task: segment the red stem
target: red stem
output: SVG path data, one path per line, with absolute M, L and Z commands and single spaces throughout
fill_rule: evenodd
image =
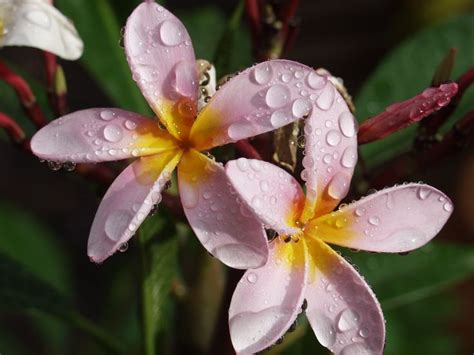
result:
M 240 154 L 244 157 L 251 159 L 255 159 L 262 160 L 262 158 L 259 152 L 246 140 L 240 140 L 235 143 L 235 147 Z
M 6 132 L 12 141 L 16 144 L 23 144 L 25 141 L 26 136 L 25 133 L 21 127 L 10 117 L 4 113 L 0 112 L 0 127 L 2 127 Z
M 15 91 L 26 114 L 35 125 L 36 127 L 40 128 L 47 124 L 46 118 L 42 112 L 30 87 L 24 79 L 13 71 L 7 66 L 4 63 L 0 62 L 0 79 L 5 81 L 8 85 L 12 87 Z
M 62 93 L 57 93 L 56 82 L 56 76 L 58 69 L 57 56 L 44 50 L 43 54 L 45 66 L 45 70 L 47 86 L 47 93 L 49 102 L 52 109 L 56 116 L 64 116 L 67 112 L 67 106 L 66 95 Z

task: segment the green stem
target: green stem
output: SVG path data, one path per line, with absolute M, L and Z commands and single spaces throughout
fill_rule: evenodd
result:
M 148 264 L 146 246 L 146 241 L 142 233 L 136 233 L 138 234 L 140 253 L 139 251 L 141 262 L 141 297 L 142 329 L 144 353 L 147 355 L 155 355 L 154 329 L 152 315 L 152 302 L 150 292 L 149 294 L 147 285 L 148 271 Z
M 117 337 L 112 336 L 106 332 L 102 328 L 80 314 L 76 313 L 71 313 L 64 316 L 67 320 L 71 322 L 74 326 L 88 334 L 112 353 L 117 354 L 124 354 L 128 352 L 125 346 L 121 344 Z

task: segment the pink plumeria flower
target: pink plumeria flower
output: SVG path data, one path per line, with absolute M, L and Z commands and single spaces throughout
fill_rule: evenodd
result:
M 368 251 L 396 253 L 406 252 L 422 246 L 436 235 L 448 219 L 453 208 L 448 197 L 436 189 L 427 185 L 416 183 L 387 188 L 351 204 L 333 210 L 346 195 L 357 159 L 356 127 L 354 119 L 339 94 L 335 93 L 336 98 L 325 109 L 315 106 L 305 125 L 306 154 L 303 161 L 305 169 L 301 176 L 306 180 L 306 196 L 297 181 L 285 171 L 267 162 L 241 158 L 227 164 L 226 171 L 230 181 L 242 200 L 261 222 L 279 234 L 269 245 L 270 253 L 266 266 L 253 270 L 248 270 L 236 287 L 229 310 L 230 333 L 235 350 L 240 354 L 257 353 L 269 347 L 285 334 L 303 308 L 311 326 L 319 342 L 336 354 L 383 354 L 385 331 L 384 319 L 379 303 L 371 289 L 350 263 L 329 247 L 327 243 Z
M 68 60 L 76 60 L 82 55 L 83 49 L 83 43 L 74 26 L 66 17 L 53 6 L 51 0 L 0 0 L 0 47 L 7 46 L 26 46 L 48 51 Z
M 196 235 L 207 250 L 227 265 L 237 268 L 253 268 L 265 265 L 268 255 L 268 244 L 264 228 L 239 202 L 231 188 L 222 165 L 200 153 L 212 148 L 266 132 L 287 124 L 305 115 L 316 92 L 312 87 L 317 87 L 322 97 L 320 104 L 324 106 L 334 93 L 332 84 L 325 85 L 325 80 L 307 67 L 291 61 L 277 60 L 261 63 L 239 74 L 224 85 L 201 111 L 197 111 L 198 79 L 194 53 L 190 38 L 183 24 L 172 14 L 155 2 L 144 2 L 137 7 L 128 20 L 124 35 L 125 50 L 133 75 L 145 97 L 165 129 L 161 129 L 159 123 L 134 113 L 112 108 L 83 110 L 58 119 L 42 129 L 32 138 L 31 149 L 40 158 L 54 161 L 93 162 L 108 161 L 139 157 L 117 177 L 107 192 L 99 208 L 92 226 L 88 244 L 88 255 L 94 262 L 101 262 L 116 251 L 122 244 L 128 241 L 153 207 L 161 201 L 161 191 L 177 166 L 180 197 L 188 220 Z

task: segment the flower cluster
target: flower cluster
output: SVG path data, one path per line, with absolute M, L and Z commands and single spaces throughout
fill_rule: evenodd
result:
M 303 309 L 319 342 L 336 354 L 382 354 L 386 330 L 381 308 L 371 289 L 350 263 L 327 245 L 331 244 L 369 251 L 396 253 L 409 251 L 424 245 L 436 235 L 450 215 L 453 207 L 448 197 L 434 188 L 423 184 L 406 184 L 382 190 L 356 202 L 335 209 L 348 193 L 357 158 L 357 125 L 352 113 L 328 76 L 299 63 L 287 60 L 270 60 L 243 71 L 228 81 L 215 94 L 211 87 L 203 100 L 199 89 L 201 62 L 196 62 L 191 40 L 183 24 L 170 12 L 150 0 L 139 5 L 128 19 L 124 34 L 126 55 L 133 77 L 158 119 L 152 119 L 116 108 L 97 108 L 80 111 L 61 117 L 40 130 L 31 140 L 31 150 L 40 158 L 57 162 L 99 162 L 126 159 L 135 159 L 114 181 L 101 202 L 91 229 L 88 245 L 88 256 L 95 262 L 102 262 L 131 238 L 154 206 L 160 203 L 162 192 L 176 168 L 181 202 L 189 223 L 202 245 L 217 258 L 230 267 L 248 269 L 236 288 L 229 311 L 229 324 L 234 349 L 241 354 L 254 353 L 266 349 L 282 337 Z M 242 158 L 228 162 L 225 168 L 207 154 L 208 150 L 277 129 L 300 119 L 304 119 L 305 151 L 302 178 L 306 183 L 306 194 L 295 178 L 282 169 L 267 162 Z M 35 22 L 45 30 L 62 23 L 58 14 L 42 1 L 36 0 L 15 11 L 25 13 L 14 17 Z M 73 47 L 55 49 L 65 56 L 75 57 Z M 27 6 L 38 6 L 51 16 L 41 19 L 39 13 Z M 269 242 L 264 229 L 276 230 L 277 236 Z M 435 92 L 445 93 L 447 87 L 452 95 L 457 89 L 448 85 Z M 13 43 L 14 34 L 6 34 L 4 44 Z M 60 41 L 79 48 L 73 40 Z

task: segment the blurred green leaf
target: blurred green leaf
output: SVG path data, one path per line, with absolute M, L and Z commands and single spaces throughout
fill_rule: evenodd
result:
M 407 255 L 389 254 L 345 253 L 360 270 L 362 274 L 372 286 L 383 306 L 394 308 L 408 304 L 437 293 L 445 289 L 432 286 L 449 286 L 466 278 L 474 275 L 474 247 L 457 245 L 441 242 L 432 242 L 427 245 Z M 421 298 L 417 296 L 417 292 L 421 292 Z M 423 292 L 432 289 L 432 293 Z M 413 298 L 404 298 L 410 294 Z
M 473 65 L 472 43 L 474 43 L 474 14 L 454 18 L 444 23 L 427 29 L 411 37 L 388 55 L 368 79 L 357 96 L 356 103 L 357 110 L 356 115 L 361 121 L 382 111 L 387 106 L 394 102 L 404 100 L 415 95 L 430 85 L 433 76 L 439 64 L 449 49 L 454 46 L 458 50 L 452 78 L 456 79 Z M 362 146 L 362 152 L 369 165 L 374 165 L 408 149 L 411 145 L 416 127 L 412 126 L 382 140 Z M 451 121 L 466 113 L 470 108 L 474 107 L 474 89 L 472 88 L 466 94 Z
M 57 5 L 59 9 L 72 18 L 85 45 L 84 53 L 80 62 L 87 68 L 104 91 L 122 108 L 144 114 L 151 113 L 150 109 L 134 81 L 127 63 L 125 53 L 119 44 L 121 37 L 121 28 L 126 23 L 119 23 L 113 7 L 108 0 L 91 1 L 87 0 L 77 0 L 73 1 L 63 0 L 58 0 Z
M 18 210 L 10 204 L 8 206 L 0 201 L 0 224 L 2 227 L 2 237 L 0 240 L 0 251 L 11 258 L 20 263 L 29 271 L 43 281 L 51 285 L 64 294 L 72 294 L 72 276 L 69 262 L 57 239 L 41 223 L 30 216 L 27 212 Z

